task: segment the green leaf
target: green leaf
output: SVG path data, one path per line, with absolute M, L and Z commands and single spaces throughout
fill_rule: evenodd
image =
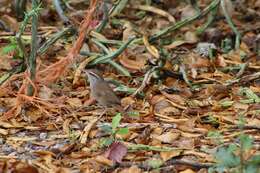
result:
M 108 133 L 112 133 L 112 127 L 108 125 L 103 125 L 99 127 L 101 128 L 101 130 Z
M 228 148 L 224 147 L 220 148 L 219 149 L 215 154 L 215 156 L 218 162 L 218 166 L 216 167 L 220 168 L 224 168 L 223 167 L 227 168 L 231 168 L 239 165 L 240 163 L 240 158 L 233 153 L 236 149 L 237 148 L 233 145 L 231 145 L 230 144 Z
M 124 135 L 128 133 L 129 132 L 128 128 L 120 128 L 116 133 L 120 135 Z
M 122 117 L 121 114 L 122 113 L 117 113 L 119 114 L 115 114 L 117 115 L 113 117 L 112 122 L 112 131 L 115 132 L 117 127 L 118 127 Z
M 260 165 L 260 155 L 256 155 L 254 156 L 249 160 L 249 164 L 253 164 Z
M 163 161 L 160 159 L 153 159 L 155 158 L 151 159 L 147 161 L 147 165 L 153 168 L 158 168 L 162 166 L 163 165 Z
M 101 147 L 105 147 L 109 146 L 113 143 L 113 139 L 111 138 L 102 138 L 100 141 L 100 145 Z
M 252 148 L 253 139 L 249 137 L 249 135 L 242 134 L 241 133 L 240 138 L 241 143 L 242 151 L 249 150 Z
M 260 164 L 260 155 L 256 155 L 254 156 L 246 163 L 246 167 L 244 172 L 249 173 L 258 173 L 260 168 L 259 166 Z
M 10 44 L 8 45 L 4 47 L 3 47 L 2 51 L 2 55 L 10 53 L 10 52 L 15 50 L 17 47 L 17 45 L 15 44 Z
M 226 100 L 222 101 L 221 100 L 220 104 L 223 108 L 227 108 L 233 105 L 234 101 Z

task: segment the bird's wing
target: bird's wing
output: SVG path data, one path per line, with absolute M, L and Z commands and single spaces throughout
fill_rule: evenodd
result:
M 101 83 L 103 84 L 98 86 L 98 91 L 100 91 L 96 93 L 96 96 L 99 97 L 103 97 L 107 98 L 107 102 L 110 104 L 114 105 L 115 104 L 121 104 L 121 101 L 120 100 L 112 89 L 108 84 L 107 82 L 103 82 L 105 83 Z

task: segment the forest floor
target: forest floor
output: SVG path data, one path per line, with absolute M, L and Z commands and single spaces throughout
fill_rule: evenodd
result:
M 12 5 L 9 1 L 1 0 L 0 7 L 0 173 L 64 173 L 111 172 L 130 173 L 153 172 L 179 172 L 184 173 L 231 172 L 258 173 L 260 163 L 260 0 L 241 1 L 221 0 L 182 1 L 160 0 L 76 1 L 72 0 L 60 1 L 15 1 Z M 90 95 L 89 81 L 85 72 L 85 69 L 98 69 L 120 99 L 125 112 L 121 112 L 114 108 L 104 110 Z

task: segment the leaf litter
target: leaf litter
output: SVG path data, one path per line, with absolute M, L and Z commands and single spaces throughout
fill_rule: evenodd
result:
M 244 159 L 250 159 L 253 155 L 259 156 L 260 103 L 259 19 L 259 1 L 237 2 L 226 0 L 202 1 L 188 3 L 183 1 L 130 1 L 120 0 L 115 2 L 90 0 L 90 3 L 72 0 L 64 2 L 64 15 L 77 32 L 54 41 L 47 48 L 45 53 L 37 53 L 36 80 L 31 80 L 29 70 L 11 71 L 26 62 L 19 55 L 19 51 L 14 46 L 7 48 L 8 44 L 21 24 L 16 19 L 12 11 L 11 4 L 2 2 L 6 8 L 0 7 L 0 14 L 6 14 L 0 20 L 0 48 L 2 61 L 0 68 L 0 172 L 113 172 L 192 172 L 206 172 L 219 163 L 217 156 L 223 152 L 227 158 L 235 160 L 233 153 L 220 147 L 238 144 L 238 140 L 244 140 L 251 150 L 245 152 Z M 109 110 L 102 116 L 103 109 L 90 99 L 90 89 L 83 71 L 85 67 L 100 69 L 117 94 L 122 100 L 122 106 L 127 107 L 128 115 L 121 115 L 115 125 L 116 110 Z M 49 14 L 41 12 L 38 31 L 39 37 L 43 41 L 49 39 L 62 28 L 69 27 L 60 21 L 57 11 L 49 6 L 52 2 L 47 1 L 42 4 L 44 10 L 50 10 Z M 27 27 L 21 38 L 30 40 L 32 31 Z M 27 85 L 33 86 L 33 95 L 29 96 L 27 92 Z M 250 139 L 242 138 L 241 134 L 248 134 Z M 25 51 L 29 52 L 30 45 L 26 44 Z

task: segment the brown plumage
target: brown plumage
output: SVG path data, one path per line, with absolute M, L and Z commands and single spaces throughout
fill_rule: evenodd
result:
M 115 93 L 109 85 L 103 78 L 99 72 L 96 70 L 92 69 L 90 70 L 86 70 L 86 74 L 87 74 L 90 85 L 90 94 L 91 98 L 95 99 L 98 103 L 98 104 L 107 108 L 108 107 L 116 107 L 120 106 L 121 108 L 121 102 L 119 98 L 117 97 Z

